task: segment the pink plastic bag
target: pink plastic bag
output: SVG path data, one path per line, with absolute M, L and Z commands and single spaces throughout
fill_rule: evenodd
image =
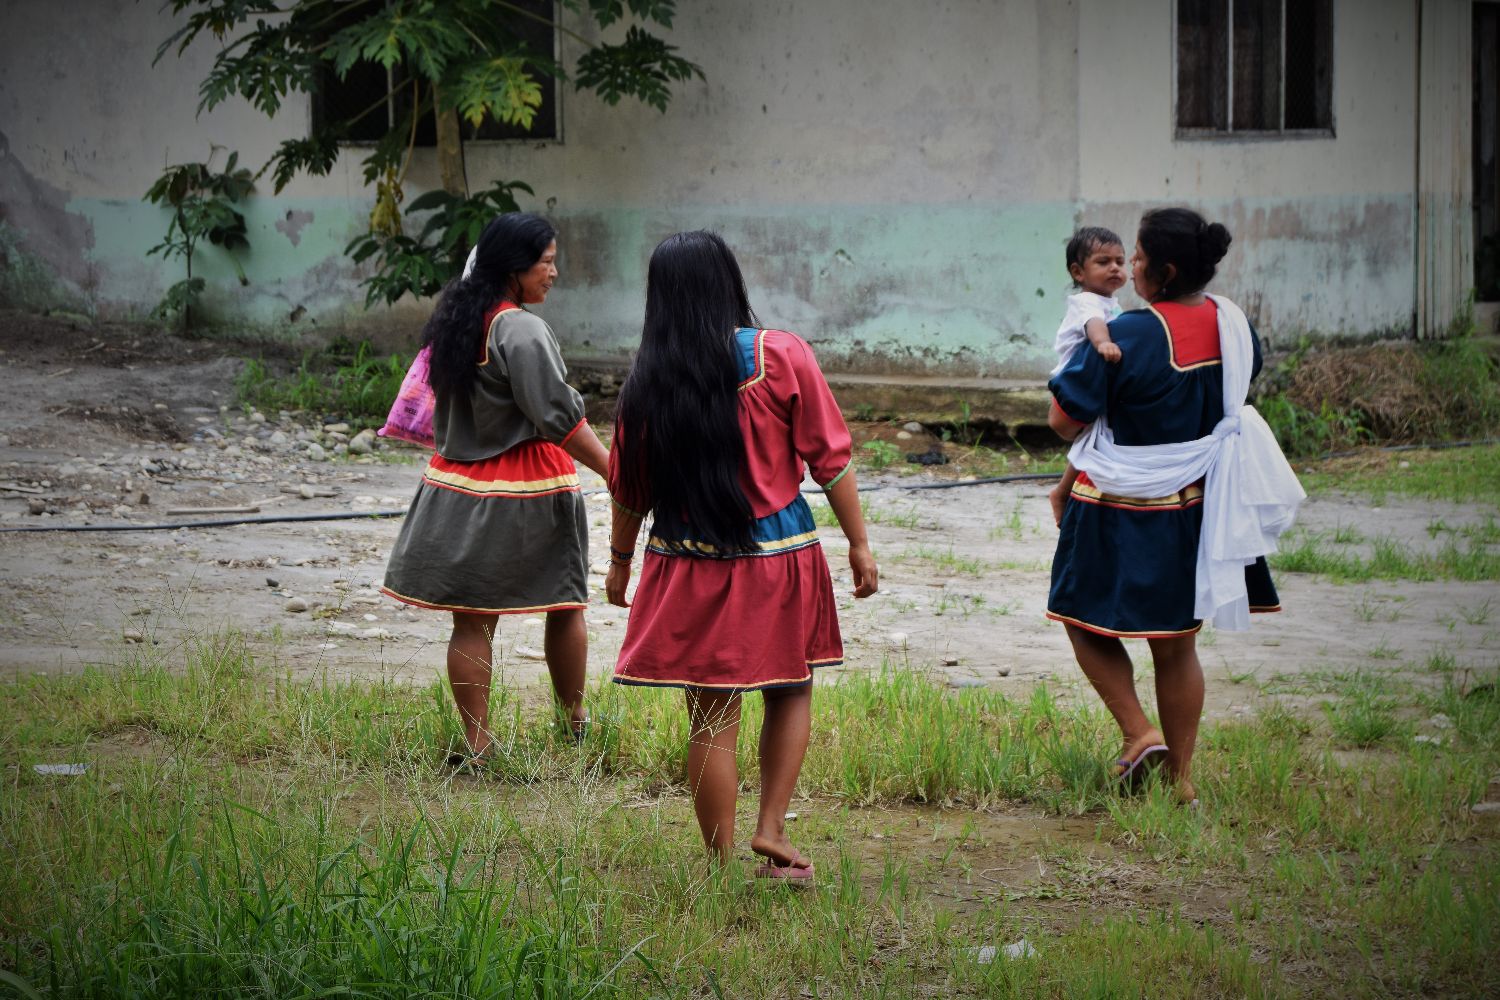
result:
M 430 448 L 435 448 L 433 425 L 435 397 L 428 381 L 430 358 L 430 347 L 424 347 L 416 356 L 405 377 L 383 427 L 376 431 L 378 435 L 407 441 Z

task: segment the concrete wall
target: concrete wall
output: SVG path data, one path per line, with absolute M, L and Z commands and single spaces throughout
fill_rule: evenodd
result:
M 1229 228 L 1235 241 L 1214 285 L 1243 305 L 1260 328 L 1283 343 L 1305 333 L 1365 336 L 1412 330 L 1415 271 L 1416 2 L 1409 0 L 1335 0 L 1333 90 L 1335 137 L 1327 138 L 1175 140 L 1173 133 L 1173 20 L 1171 3 L 1128 4 L 1083 0 L 1079 25 L 1080 217 L 1114 227 L 1129 239 L 1144 208 L 1172 203 L 1188 204 Z
M 1374 0 L 1355 18 L 1338 2 L 1334 92 L 1338 138 L 1279 142 L 1175 142 L 1172 137 L 1172 3 L 1107 4 L 1104 0 L 871 0 L 842 4 L 706 0 L 682 5 L 670 40 L 708 76 L 679 87 L 665 115 L 628 101 L 612 109 L 588 94 L 565 92 L 561 142 L 471 144 L 466 162 L 471 185 L 524 178 L 561 229 L 561 281 L 543 311 L 575 356 L 624 356 L 639 329 L 646 259 L 658 238 L 682 228 L 716 227 L 739 251 L 762 322 L 798 330 L 816 342 L 830 367 L 1032 377 L 1050 368 L 1050 340 L 1067 290 L 1061 244 L 1077 222 L 1103 222 L 1129 234 L 1143 205 L 1188 201 L 1229 225 L 1237 238 L 1219 288 L 1243 301 L 1269 332 L 1370 334 L 1410 328 L 1413 294 L 1414 0 Z M 164 163 L 204 159 L 216 143 L 258 167 L 283 137 L 306 134 L 307 100 L 296 97 L 273 123 L 238 101 L 195 120 L 196 89 L 211 60 L 208 45 L 150 67 L 156 44 L 172 30 L 157 4 L 107 0 L 89 5 L 98 28 L 79 32 L 77 5 L 45 0 L 10 0 L 0 41 L 0 250 L 12 261 L 0 293 L 33 302 L 64 301 L 105 313 L 144 313 L 180 274 L 144 252 L 160 238 L 167 215 L 139 200 Z M 213 248 L 200 261 L 219 317 L 263 328 L 345 325 L 355 331 L 416 330 L 421 304 L 366 314 L 343 246 L 363 229 L 370 203 L 353 149 L 329 178 L 300 179 L 277 198 L 265 187 L 250 203 L 249 287 L 239 288 Z M 436 182 L 430 154 L 418 154 L 407 195 Z

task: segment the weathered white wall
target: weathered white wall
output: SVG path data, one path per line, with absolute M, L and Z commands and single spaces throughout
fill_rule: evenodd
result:
M 1129 240 L 1143 209 L 1173 203 L 1188 204 L 1229 228 L 1235 239 L 1215 286 L 1245 306 L 1261 328 L 1283 342 L 1305 333 L 1359 335 L 1410 331 L 1413 314 L 1417 6 L 1414 0 L 1334 0 L 1334 138 L 1174 139 L 1173 4 L 1130 4 L 1082 0 L 1079 35 L 1080 217 L 1116 227 Z
M 1370 334 L 1410 329 L 1414 280 L 1415 0 L 1337 2 L 1334 139 L 1181 143 L 1172 138 L 1172 0 L 1124 4 L 1092 0 L 867 0 L 836 4 L 705 0 L 683 5 L 669 39 L 707 75 L 678 87 L 665 115 L 628 100 L 611 109 L 589 94 L 564 92 L 562 142 L 470 145 L 466 167 L 474 188 L 498 178 L 528 180 L 562 232 L 562 281 L 543 310 L 576 355 L 623 355 L 638 330 L 646 260 L 655 241 L 679 228 L 716 227 L 739 250 L 762 321 L 807 334 L 833 364 L 848 368 L 1038 375 L 1050 366 L 1050 341 L 1066 286 L 1061 245 L 1076 223 L 1108 223 L 1129 236 L 1143 206 L 1184 201 L 1227 223 L 1237 238 L 1219 287 L 1242 300 L 1272 336 L 1318 333 Z M 307 99 L 295 95 L 274 123 L 238 101 L 196 119 L 197 87 L 212 58 L 208 44 L 150 67 L 156 45 L 173 27 L 154 2 L 100 0 L 81 30 L 77 3 L 10 0 L 0 39 L 0 246 L 14 262 L 6 289 L 29 283 L 31 301 L 61 296 L 105 312 L 145 312 L 180 274 L 145 253 L 165 229 L 165 213 L 139 200 L 164 163 L 203 159 L 217 143 L 259 167 L 282 138 L 306 134 Z M 265 183 L 250 205 L 249 287 L 239 289 L 213 249 L 201 261 L 221 318 L 295 329 L 312 322 L 415 331 L 423 306 L 367 313 L 342 247 L 362 230 L 371 201 L 352 149 L 329 178 L 300 179 L 277 198 Z M 407 197 L 436 182 L 430 153 L 418 152 Z M 567 64 L 580 47 L 565 41 Z

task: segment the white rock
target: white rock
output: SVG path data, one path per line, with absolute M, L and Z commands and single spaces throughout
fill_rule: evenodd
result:
M 374 614 L 370 613 L 365 613 L 362 617 L 364 621 L 369 622 L 375 622 L 379 620 L 378 616 Z
M 922 433 L 925 429 L 921 423 L 914 421 L 909 421 L 903 425 L 902 430 L 912 434 Z
M 299 613 L 306 612 L 309 606 L 305 599 L 298 597 L 293 597 L 284 604 L 284 610 L 291 613 Z
M 254 424 L 262 424 L 266 422 L 266 418 L 264 414 L 258 411 L 254 411 L 250 414 L 249 421 Z
M 127 629 L 122 632 L 122 639 L 128 643 L 140 643 L 144 641 L 144 635 L 140 630 L 134 629 Z
M 898 431 L 895 437 L 899 440 L 909 440 L 913 439 L 914 435 L 906 430 Z
M 307 448 L 307 454 L 310 459 L 314 461 L 326 461 L 327 457 L 327 453 L 323 447 L 316 443 L 310 443 Z
M 1453 727 L 1453 722 L 1446 714 L 1438 713 L 1427 720 L 1427 725 L 1440 729 L 1449 729 Z
M 316 491 L 313 486 L 304 483 L 299 486 L 298 491 L 298 495 L 303 499 L 310 500 L 316 498 Z
M 546 657 L 544 652 L 534 648 L 522 646 L 517 646 L 515 650 L 516 655 L 525 659 L 540 661 L 545 661 Z
M 271 445 L 277 447 L 284 447 L 290 443 L 290 439 L 284 431 L 276 430 L 269 436 L 268 440 Z
M 368 428 L 361 431 L 350 440 L 348 449 L 351 454 L 360 455 L 370 454 L 373 450 L 376 439 L 374 432 Z
M 906 648 L 909 638 L 907 634 L 903 632 L 893 632 L 887 635 L 887 643 L 891 646 L 897 648 Z
M 1471 808 L 1471 812 L 1477 815 L 1491 815 L 1500 814 L 1500 802 L 1487 801 L 1478 803 Z

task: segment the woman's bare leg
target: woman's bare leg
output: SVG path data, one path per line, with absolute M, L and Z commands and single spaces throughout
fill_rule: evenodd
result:
M 587 666 L 587 632 L 583 611 L 579 609 L 568 609 L 547 612 L 544 640 L 544 651 L 557 702 L 576 729 L 586 718 L 583 701 Z
M 1134 668 L 1121 640 L 1111 636 L 1103 636 L 1069 623 L 1065 627 L 1080 666 L 1121 729 L 1124 739 L 1122 757 L 1133 760 L 1142 749 L 1155 743 L 1163 742 L 1161 730 L 1151 724 L 1142 707 L 1134 686 Z
M 453 630 L 448 647 L 447 658 L 448 674 L 470 753 L 483 753 L 491 744 L 492 738 L 488 729 L 489 702 L 492 666 L 492 644 L 498 616 L 486 614 L 453 612 Z
M 735 812 L 738 780 L 736 760 L 736 749 L 741 709 L 741 695 L 688 689 L 686 695 L 690 719 L 690 731 L 688 751 L 688 780 L 696 815 L 705 844 L 721 863 L 729 860 L 733 851 Z
M 1205 692 L 1204 677 L 1196 649 L 1196 634 L 1186 636 L 1149 640 L 1153 655 L 1157 700 L 1168 747 L 1167 769 L 1183 796 L 1192 799 L 1191 765 L 1202 714 Z
M 785 835 L 785 815 L 803 763 L 810 736 L 810 711 L 812 684 L 765 691 L 765 715 L 760 737 L 759 756 L 762 783 L 756 832 L 751 842 L 752 851 L 782 865 L 806 866 L 800 854 Z

